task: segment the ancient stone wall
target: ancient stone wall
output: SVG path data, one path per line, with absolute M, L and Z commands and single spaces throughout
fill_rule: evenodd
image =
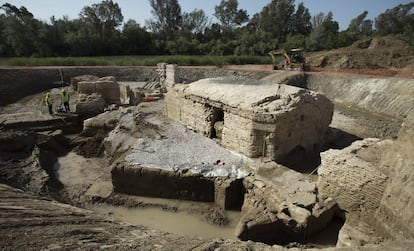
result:
M 156 73 L 156 67 L 69 67 L 53 68 L 31 67 L 18 67 L 14 68 L 10 68 L 0 69 L 0 106 L 14 102 L 24 97 L 62 86 L 60 70 L 62 74 L 64 83 L 70 83 L 72 77 L 84 75 L 92 75 L 100 77 L 113 76 L 119 81 L 146 81 L 155 77 Z
M 180 121 L 182 104 L 184 100 L 182 96 L 183 96 L 183 92 L 177 88 L 170 90 L 167 96 L 166 94 L 164 98 L 164 103 L 167 104 L 167 103 L 170 105 L 165 105 L 164 108 L 164 114 L 168 117 L 177 121 Z
M 92 81 L 96 81 L 100 78 L 99 77 L 91 75 L 81 75 L 83 76 L 78 76 L 71 78 L 71 80 L 70 84 L 73 89 L 73 90 L 78 91 L 78 84 L 79 82 Z
M 222 209 L 233 209 L 240 210 L 243 200 L 245 190 L 241 180 L 235 179 L 223 179 L 219 177 L 205 177 L 199 174 L 195 174 L 190 172 L 184 173 L 154 168 L 148 168 L 123 162 L 117 162 L 112 169 L 112 181 L 115 192 L 134 195 L 143 196 L 191 200 L 196 201 L 213 202 Z
M 393 235 L 396 239 L 407 238 L 414 239 L 414 185 L 414 135 L 414 110 L 411 110 L 406 119 L 396 141 L 388 148 L 384 151 L 384 155 L 380 164 L 381 169 L 388 174 L 389 178 L 385 191 L 381 199 L 380 205 L 375 217 L 379 222 L 387 228 L 389 233 Z
M 317 184 L 320 197 L 325 198 L 332 197 L 338 203 L 339 207 L 349 213 L 362 213 L 373 212 L 379 207 L 381 199 L 387 183 L 388 176 L 378 168 L 378 163 L 371 162 L 380 156 L 381 151 L 391 142 L 387 141 L 382 142 L 377 139 L 367 139 L 362 141 L 358 141 L 354 143 L 349 147 L 343 150 L 331 150 L 321 153 L 322 163 L 318 170 L 318 180 Z
M 318 170 L 318 190 L 321 197 L 331 197 L 337 202 L 341 209 L 345 210 L 352 217 L 356 215 L 358 222 L 362 219 L 395 239 L 414 238 L 414 192 L 414 160 L 413 156 L 414 148 L 413 138 L 414 134 L 414 112 L 410 111 L 396 140 L 389 140 L 367 139 L 355 142 L 350 146 L 342 150 L 331 150 L 321 153 L 322 163 Z
M 191 100 L 184 99 L 182 102 L 180 121 L 187 121 L 186 125 L 190 128 L 204 135 L 209 136 L 210 134 L 210 125 L 209 121 L 210 111 L 209 107 L 204 104 L 191 101 Z
M 324 134 L 330 123 L 333 111 L 333 106 L 331 102 L 321 95 L 291 86 L 270 84 L 264 82 L 242 79 L 225 79 L 207 79 L 198 81 L 188 85 L 176 84 L 167 94 L 165 100 L 165 110 L 167 116 L 181 122 L 208 137 L 221 139 L 221 144 L 225 147 L 242 153 L 250 157 L 264 156 L 275 159 L 289 155 L 291 151 L 298 148 L 303 151 L 303 155 L 311 154 L 319 151 L 322 144 Z
M 179 76 L 177 72 L 177 68 L 178 66 L 174 64 L 169 64 L 165 66 L 165 84 L 167 88 L 172 87 L 174 84 L 179 82 L 180 81 Z
M 169 198 L 193 200 L 198 201 L 214 202 L 214 181 L 206 179 L 199 175 L 191 174 L 182 174 L 154 168 L 147 168 L 127 165 L 120 163 L 112 168 L 112 180 L 115 192 L 144 196 Z
M 95 81 L 83 81 L 77 83 L 78 89 L 79 94 L 85 94 L 89 95 L 95 93 L 101 95 L 107 104 L 120 104 L 120 96 L 121 98 L 120 87 L 115 78 L 116 77 L 104 77 L 99 79 Z
M 259 137 L 262 133 L 259 131 L 253 131 L 253 124 L 251 120 L 229 112 L 224 114 L 224 120 L 225 122 L 223 127 L 222 138 L 221 144 L 225 147 L 236 151 L 241 152 L 251 157 L 257 157 L 262 156 L 262 146 L 263 140 Z

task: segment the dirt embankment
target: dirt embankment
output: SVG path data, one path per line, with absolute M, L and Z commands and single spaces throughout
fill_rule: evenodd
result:
M 60 203 L 32 195 L 0 183 L 0 220 L 1 224 L 0 233 L 0 250 L 98 250 L 102 249 L 109 250 L 211 250 L 215 249 L 226 250 L 283 250 L 283 247 L 271 247 L 264 244 L 248 242 L 243 242 L 236 240 L 189 238 L 148 228 L 143 226 L 135 226 L 118 221 L 108 216 L 104 217 L 87 210 Z
M 394 76 L 414 78 L 414 48 L 406 43 L 393 36 L 387 36 L 385 37 L 379 37 L 372 39 L 358 41 L 350 46 L 333 50 L 307 53 L 306 58 L 308 65 L 315 71 L 333 71 L 357 74 L 361 74 L 381 76 Z

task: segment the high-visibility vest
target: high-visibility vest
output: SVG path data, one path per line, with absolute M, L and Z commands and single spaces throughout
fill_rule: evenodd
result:
M 45 99 L 45 101 L 47 105 L 51 105 L 52 103 L 52 97 L 49 95 L 47 95 Z
M 65 93 L 62 92 L 61 96 L 62 94 L 62 102 L 69 102 L 69 94 L 67 92 Z

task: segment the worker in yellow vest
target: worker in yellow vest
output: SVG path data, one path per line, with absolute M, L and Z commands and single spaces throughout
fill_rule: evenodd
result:
M 53 114 L 52 105 L 53 107 L 53 102 L 50 92 L 47 92 L 45 99 L 45 102 L 48 107 L 49 113 L 51 115 Z
M 70 96 L 69 98 L 69 94 L 66 90 L 62 90 L 61 96 L 61 100 L 64 106 L 65 110 L 66 113 L 70 112 L 69 102 Z

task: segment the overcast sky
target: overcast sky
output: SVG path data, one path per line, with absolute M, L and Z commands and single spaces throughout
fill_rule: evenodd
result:
M 296 0 L 296 5 L 302 2 L 310 11 L 312 16 L 321 12 L 326 14 L 331 10 L 335 20 L 339 22 L 341 30 L 347 28 L 351 20 L 360 14 L 364 11 L 368 11 L 368 18 L 373 20 L 380 14 L 400 4 L 406 4 L 413 1 L 407 0 Z M 98 0 L 5 0 L 0 0 L 1 5 L 7 2 L 18 7 L 24 6 L 38 19 L 45 21 L 49 21 L 50 17 L 53 16 L 58 19 L 66 15 L 71 19 L 77 18 L 83 7 L 102 2 Z M 131 19 L 136 20 L 141 26 L 145 26 L 145 20 L 152 19 L 151 8 L 148 0 L 112 0 L 120 6 L 125 22 Z M 220 0 L 178 0 L 183 12 L 189 12 L 197 8 L 203 9 L 208 16 L 213 19 L 214 7 L 220 3 Z M 238 0 L 240 9 L 246 9 L 251 18 L 256 13 L 260 12 L 264 6 L 271 2 L 271 0 Z

